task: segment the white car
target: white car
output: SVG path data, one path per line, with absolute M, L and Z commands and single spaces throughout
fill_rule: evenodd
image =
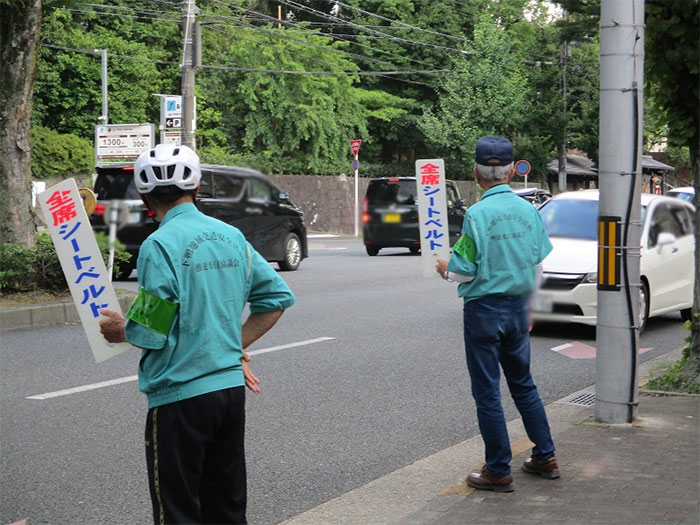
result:
M 679 198 L 688 202 L 692 202 L 695 193 L 695 189 L 691 186 L 692 187 L 680 187 L 674 188 L 666 193 L 667 196 L 672 197 Z
M 539 209 L 554 248 L 543 262 L 543 277 L 541 287 L 535 298 L 533 306 L 535 320 L 579 323 L 596 325 L 597 316 L 598 189 L 558 194 Z M 680 311 L 683 319 L 690 319 L 693 297 L 694 275 L 694 246 L 693 223 L 694 206 L 680 199 L 643 193 L 641 197 L 642 213 L 641 258 L 640 329 L 644 327 L 648 318 L 673 311 Z

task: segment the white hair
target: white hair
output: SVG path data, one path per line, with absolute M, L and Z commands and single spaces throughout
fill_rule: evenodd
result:
M 513 164 L 512 162 L 504 166 L 493 166 L 474 164 L 479 176 L 479 177 L 486 181 L 492 182 L 495 181 L 506 180 L 510 175 L 513 168 Z

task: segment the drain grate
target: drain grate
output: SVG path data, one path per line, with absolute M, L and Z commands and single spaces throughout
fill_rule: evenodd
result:
M 588 406 L 593 406 L 596 401 L 596 397 L 595 393 L 588 392 L 584 392 L 584 393 L 576 395 L 576 396 L 568 400 L 568 403 L 572 404 Z

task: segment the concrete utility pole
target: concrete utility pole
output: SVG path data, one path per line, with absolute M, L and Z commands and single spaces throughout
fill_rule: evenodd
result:
M 195 35 L 195 22 L 197 11 L 195 4 L 195 0 L 187 0 L 183 12 L 183 57 L 181 66 L 182 82 L 182 113 L 183 121 L 182 144 L 188 146 L 194 150 L 195 148 L 195 136 L 194 138 L 195 124 L 194 91 L 195 83 L 195 51 L 194 47 Z
M 640 206 L 643 108 L 644 0 L 602 0 L 600 24 L 600 100 L 599 183 L 600 188 L 597 335 L 596 420 L 606 423 L 631 423 L 636 416 L 637 403 L 638 343 L 640 299 L 640 246 L 641 224 Z

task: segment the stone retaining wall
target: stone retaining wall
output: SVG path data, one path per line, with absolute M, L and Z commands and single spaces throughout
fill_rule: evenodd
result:
M 318 232 L 353 234 L 354 230 L 353 210 L 354 196 L 354 177 L 345 175 L 335 176 L 293 175 L 271 175 L 271 181 L 287 194 L 292 202 L 303 210 L 306 227 L 309 231 Z M 478 200 L 482 192 L 474 181 L 455 181 L 463 199 L 469 207 Z M 360 203 L 364 197 L 370 179 L 361 177 L 358 181 Z M 522 183 L 513 183 L 513 187 L 522 187 Z

